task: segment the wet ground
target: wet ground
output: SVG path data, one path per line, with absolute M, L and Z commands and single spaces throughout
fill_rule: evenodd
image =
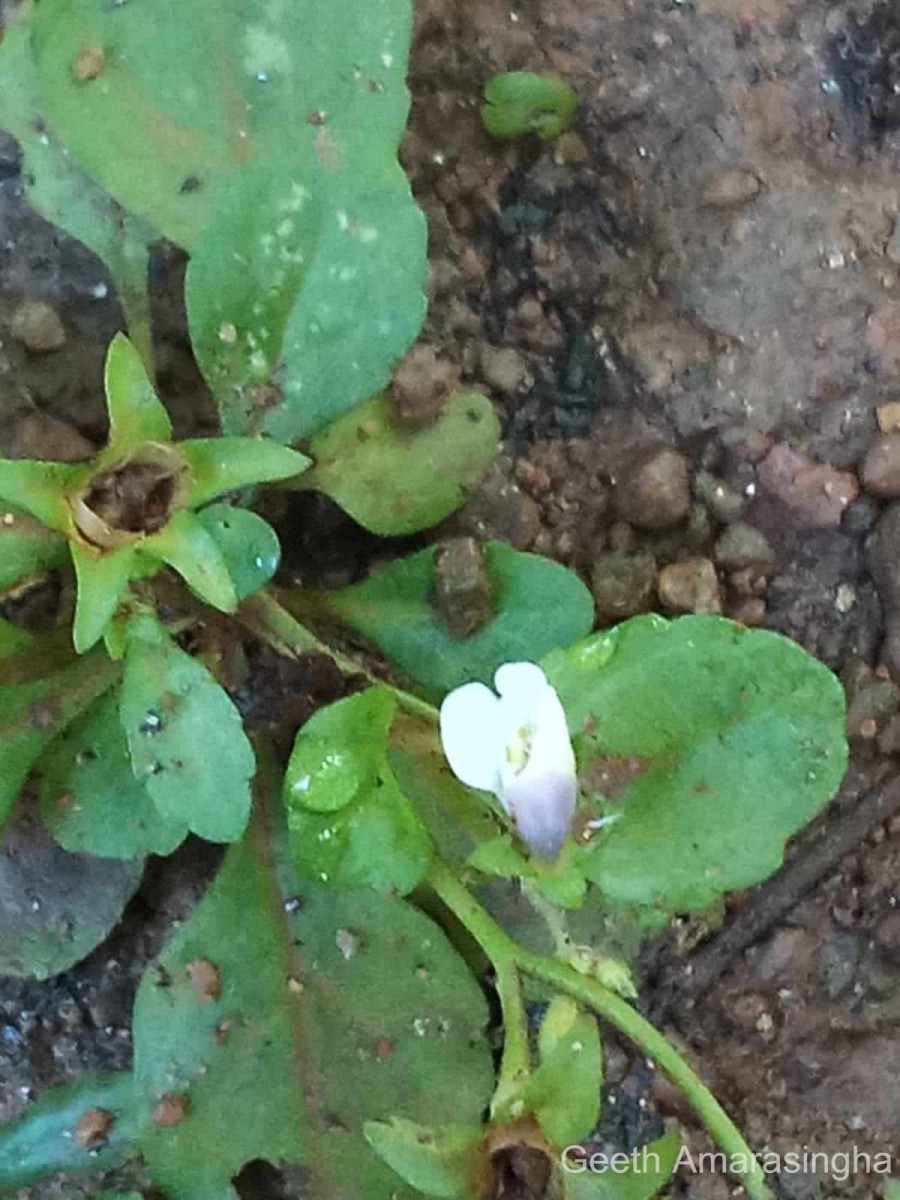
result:
M 437 374 L 488 390 L 506 421 L 505 457 L 453 527 L 502 538 L 569 563 L 593 585 L 601 625 L 641 610 L 717 611 L 791 635 L 841 674 L 849 691 L 854 768 L 839 800 L 791 855 L 785 876 L 730 904 L 722 933 L 695 922 L 677 930 L 646 959 L 647 1003 L 696 1060 L 758 1148 L 900 1153 L 900 795 L 893 785 L 900 742 L 900 11 L 881 0 L 525 0 L 515 8 L 492 0 L 418 0 L 413 122 L 403 156 L 431 225 L 431 311 L 423 337 Z M 22 205 L 14 151 L 0 145 L 0 445 L 6 453 L 62 455 L 101 438 L 100 356 L 119 319 L 103 273 L 90 256 L 58 238 Z M 86 964 L 53 983 L 0 986 L 0 1120 L 19 1110 L 29 1096 L 86 1069 L 127 1062 L 129 997 L 146 960 L 196 896 L 196 848 L 150 873 L 121 930 Z M 576 128 L 553 146 L 492 144 L 479 129 L 478 92 L 492 72 L 523 68 L 559 71 L 583 99 Z M 176 303 L 178 262 L 162 253 L 156 264 L 160 378 L 180 430 L 209 428 L 210 410 L 192 366 Z M 611 1042 L 608 1071 L 617 1120 L 607 1130 L 627 1143 L 679 1111 L 677 1100 L 646 1064 Z M 860 1168 L 843 1182 L 811 1171 L 783 1177 L 781 1193 L 792 1200 L 863 1200 L 880 1195 L 880 1181 Z M 332 584 L 354 577 L 372 546 L 350 539 L 348 553 L 326 564 Z M 678 1188 L 696 1200 L 733 1195 L 724 1179 L 685 1176 Z M 287 549 L 296 570 L 309 548 L 298 534 Z M 50 302 L 53 315 L 21 312 L 33 299 Z

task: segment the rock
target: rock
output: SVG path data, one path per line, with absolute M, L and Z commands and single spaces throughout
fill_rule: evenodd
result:
M 690 479 L 687 461 L 678 451 L 667 447 L 655 447 L 633 460 L 615 483 L 615 496 L 618 513 L 622 519 L 639 528 L 651 530 L 670 528 L 682 522 L 688 515 L 691 505 Z
M 900 703 L 900 689 L 893 681 L 880 679 L 873 675 L 862 682 L 851 698 L 847 713 L 847 732 L 849 737 L 870 740 L 876 736 L 880 723 L 895 713 Z
M 553 149 L 554 160 L 558 165 L 567 166 L 574 166 L 581 165 L 588 161 L 590 154 L 587 146 L 581 137 L 575 132 L 570 130 L 563 133 L 557 140 Z
M 894 909 L 884 914 L 879 920 L 874 931 L 874 940 L 879 950 L 889 961 L 900 965 L 900 909 Z
M 776 554 L 768 540 L 759 530 L 746 522 L 738 521 L 728 527 L 715 544 L 713 556 L 717 564 L 730 570 L 739 570 L 745 568 L 754 568 L 763 573 L 773 570 L 776 564 Z
M 887 434 L 900 431 L 900 402 L 890 402 L 877 407 L 876 412 L 876 416 L 879 427 L 882 432 Z
M 457 537 L 439 543 L 435 553 L 434 565 L 435 581 L 433 607 L 452 636 L 456 638 L 466 638 L 484 626 L 493 617 L 493 592 L 480 545 L 472 537 Z
M 613 553 L 602 555 L 594 565 L 591 580 L 598 618 L 601 623 L 620 620 L 650 610 L 657 570 L 656 562 L 652 555 L 646 554 L 629 555 Z
M 815 463 L 782 442 L 774 446 L 759 465 L 758 476 L 761 488 L 778 498 L 790 509 L 799 525 L 808 528 L 825 528 L 839 525 L 846 508 L 859 496 L 859 485 L 853 473 L 839 471 L 830 465 Z
M 480 347 L 479 360 L 482 378 L 491 388 L 505 395 L 515 394 L 529 378 L 528 364 L 522 355 L 513 348 L 498 347 L 485 343 Z
M 715 568 L 710 560 L 703 558 L 694 558 L 666 566 L 661 572 L 657 582 L 658 593 L 663 607 L 671 613 L 721 614 L 722 609 L 721 596 Z
M 885 256 L 892 262 L 896 264 L 900 264 L 900 220 L 894 222 L 891 234 L 885 246 Z
M 95 447 L 75 427 L 39 411 L 30 411 L 17 416 L 0 436 L 0 446 L 5 456 L 9 458 L 72 462 L 87 460 L 95 453 Z
M 531 548 L 541 528 L 540 511 L 535 501 L 529 496 L 495 464 L 466 504 L 446 521 L 440 530 L 442 536 L 472 536 L 481 541 L 495 539 L 506 541 L 516 549 L 525 550 Z
M 895 501 L 886 509 L 867 544 L 867 557 L 870 572 L 877 588 L 885 611 L 886 636 L 882 656 L 883 660 L 896 674 L 900 675 L 900 501 Z
M 725 208 L 738 207 L 751 201 L 760 193 L 762 186 L 761 181 L 755 173 L 745 168 L 730 168 L 715 173 L 707 177 L 702 193 L 702 201 L 706 206 L 714 208 Z
M 878 435 L 871 444 L 865 458 L 861 474 L 863 486 L 866 491 L 881 498 L 894 499 L 900 497 L 900 433 Z
M 395 370 L 390 391 L 390 398 L 393 416 L 397 424 L 412 429 L 427 428 L 435 423 L 449 394 L 458 385 L 458 376 L 455 367 L 443 360 L 439 359 L 434 346 L 424 343 L 414 347 Z
M 29 299 L 20 303 L 11 316 L 11 332 L 14 338 L 34 353 L 43 353 L 58 350 L 65 344 L 66 336 L 64 327 L 57 313 L 47 302 Z
M 732 620 L 746 627 L 754 627 L 761 626 L 764 622 L 767 611 L 765 601 L 758 597 L 752 597 L 744 600 L 728 613 Z
M 699 471 L 694 480 L 694 494 L 706 507 L 714 518 L 724 523 L 730 523 L 738 520 L 743 513 L 746 503 L 745 497 L 739 492 L 731 488 L 723 481 L 707 471 Z
M 900 751 L 900 715 L 893 715 L 886 723 L 878 735 L 877 744 L 879 752 L 884 755 L 897 755 Z

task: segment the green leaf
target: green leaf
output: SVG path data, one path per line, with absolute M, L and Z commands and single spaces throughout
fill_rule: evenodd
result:
M 230 850 L 221 873 L 193 915 L 162 954 L 160 970 L 152 966 L 140 986 L 135 1008 L 135 1079 L 141 1096 L 153 1106 L 165 1095 L 182 1097 L 184 1119 L 168 1128 L 155 1126 L 140 1141 L 153 1180 L 177 1200 L 235 1197 L 230 1181 L 245 1162 L 259 1158 L 307 1167 L 311 1194 L 375 1200 L 411 1200 L 412 1195 L 366 1146 L 362 1123 L 397 1113 L 436 1124 L 477 1122 L 490 1094 L 493 1071 L 482 1034 L 487 1014 L 480 990 L 437 927 L 398 898 L 374 893 L 338 893 L 314 887 L 299 889 L 283 854 L 277 822 L 270 828 L 262 812 L 243 841 Z
M 167 442 L 171 440 L 172 428 L 167 412 L 159 400 L 138 352 L 127 338 L 121 333 L 115 336 L 107 352 L 104 380 L 110 426 L 107 453 L 117 458 L 126 455 L 146 442 Z
M 384 688 L 372 687 L 321 709 L 303 726 L 297 735 L 285 777 L 285 802 L 292 808 L 328 813 L 342 809 L 362 791 L 372 789 L 385 762 L 389 733 L 397 708 L 396 699 Z
M 320 127 L 321 143 L 314 149 L 285 155 L 282 144 L 276 162 L 263 159 L 250 165 L 229 183 L 191 260 L 186 281 L 189 324 L 197 358 L 219 404 L 226 434 L 261 429 L 285 443 L 306 437 L 370 397 L 387 383 L 392 367 L 416 338 L 424 318 L 425 223 L 395 158 L 396 144 L 385 140 L 381 130 L 360 126 L 354 156 L 337 168 L 330 157 L 331 121 Z M 267 385 L 274 374 L 278 390 Z
M 99 641 L 125 595 L 134 567 L 136 548 L 130 545 L 114 550 L 97 550 L 80 539 L 74 538 L 69 543 L 77 580 L 77 600 L 73 634 L 74 646 L 79 653 L 87 652 Z
M 193 478 L 185 502 L 191 508 L 202 507 L 218 496 L 253 484 L 271 482 L 291 477 L 302 472 L 309 466 L 310 460 L 300 453 L 267 438 L 219 438 L 187 440 L 178 444 L 178 449 L 190 467 Z
M 523 1095 L 525 1110 L 533 1114 L 544 1133 L 553 1144 L 562 1147 L 577 1143 L 593 1130 L 599 1117 L 602 1076 L 602 1053 L 595 1017 L 575 1010 L 562 1033 L 556 1030 L 552 1038 L 544 1034 L 540 1041 L 541 1061 L 528 1082 Z M 549 1008 L 545 1022 L 553 1022 L 554 1005 L 571 1003 L 567 997 L 557 997 Z
M 393 889 L 405 895 L 420 882 L 428 868 L 432 845 L 422 821 L 399 787 L 387 761 L 388 737 L 398 704 L 388 690 L 375 687 L 340 701 L 316 713 L 298 734 L 285 778 L 284 793 L 293 859 L 301 876 L 345 888 L 373 887 L 380 890 Z
M 155 240 L 157 236 L 150 227 L 124 213 L 108 194 L 88 177 L 52 132 L 47 130 L 40 108 L 31 45 L 32 5 L 22 4 L 5 18 L 8 22 L 0 51 L 0 71 L 4 84 L 0 100 L 0 125 L 14 134 L 21 146 L 24 158 L 23 177 L 30 204 L 46 219 L 86 245 L 108 265 L 118 285 L 127 273 L 126 262 L 130 245 Z
M 164 855 L 171 853 L 187 835 L 187 823 L 168 823 L 159 815 L 144 785 L 136 780 L 131 769 L 127 743 L 118 719 L 119 692 L 112 690 L 103 695 L 53 743 L 40 761 L 40 799 L 42 819 L 58 844 L 66 850 L 111 858 L 141 858 L 150 853 Z
M 186 825 L 191 831 L 211 841 L 232 842 L 242 835 L 250 812 L 250 781 L 255 769 L 255 759 L 238 711 L 208 670 L 164 635 L 153 641 L 136 632 L 128 640 L 119 716 L 128 742 L 134 776 L 144 784 L 165 824 Z
M 278 569 L 281 552 L 277 535 L 270 525 L 253 511 L 222 503 L 208 506 L 196 515 L 216 543 L 229 572 L 239 602 L 258 591 L 270 581 Z
M 0 617 L 0 660 L 18 654 L 29 647 L 34 639 L 34 635 L 25 630 L 18 627 Z
M 0 460 L 0 502 L 27 511 L 47 528 L 68 534 L 72 528 L 72 520 L 67 498 L 86 477 L 85 466 L 27 460 Z
M 363 1132 L 370 1146 L 406 1183 L 425 1195 L 453 1200 L 467 1200 L 479 1193 L 477 1179 L 481 1157 L 480 1150 L 486 1132 L 481 1125 L 449 1126 L 434 1130 L 395 1116 L 390 1123 L 366 1122 Z
M 565 131 L 572 124 L 578 104 L 577 94 L 567 83 L 553 74 L 520 71 L 498 74 L 490 79 L 484 89 L 485 103 L 481 109 L 482 120 L 487 132 L 498 139 L 515 139 L 533 133 L 544 139 L 554 138 Z
M 373 641 L 393 662 L 436 697 L 473 678 L 490 682 L 496 669 L 506 661 L 537 660 L 553 648 L 565 646 L 583 636 L 592 628 L 594 608 L 590 592 L 575 574 L 547 559 L 517 551 L 494 541 L 485 546 L 486 568 L 494 589 L 494 616 L 483 628 L 463 640 L 450 636 L 429 605 L 434 575 L 434 546 L 384 567 L 367 580 L 328 598 L 328 604 L 338 617 Z
M 0 895 L 3 899 L 0 927 L 0 974 L 45 979 L 71 968 L 105 940 L 139 885 L 143 870 L 143 860 L 116 862 L 63 851 L 30 812 L 26 812 L 6 824 L 0 844 Z
M 11 509 L 0 513 L 0 593 L 6 590 L 24 578 L 36 575 L 60 565 L 67 560 L 66 541 L 27 514 Z
M 718 617 L 686 617 L 672 622 L 642 616 L 549 657 L 544 665 L 566 708 L 571 731 L 579 736 L 583 783 L 609 775 L 609 767 L 628 759 L 624 787 L 600 805 L 621 815 L 581 852 L 579 865 L 610 899 L 618 903 L 661 904 L 671 910 L 706 908 L 720 893 L 750 886 L 774 872 L 782 862 L 784 842 L 817 814 L 836 791 L 846 768 L 844 689 L 830 671 L 791 641 L 770 632 L 748 629 Z
M 480 842 L 468 857 L 467 865 L 485 874 L 508 879 L 528 879 L 552 903 L 568 909 L 579 908 L 585 896 L 586 883 L 582 870 L 562 859 L 549 865 L 524 856 L 513 845 L 511 834 L 507 833 Z
M 669 1181 L 675 1169 L 683 1143 L 676 1132 L 670 1132 L 653 1142 L 633 1151 L 628 1164 L 616 1163 L 616 1170 L 590 1171 L 587 1163 L 563 1171 L 566 1200 L 652 1200 Z M 575 1160 L 567 1157 L 567 1162 L 574 1164 Z
M 436 736 L 434 724 L 426 717 L 403 713 L 396 718 L 392 727 L 388 762 L 402 791 L 415 808 L 442 859 L 462 867 L 474 848 L 496 835 L 499 822 L 507 818 L 483 797 L 462 785 L 452 773 Z
M 111 1170 L 136 1153 L 134 1146 L 143 1117 L 135 1103 L 131 1073 L 85 1075 L 71 1086 L 53 1089 L 28 1108 L 19 1119 L 0 1128 L 0 1188 L 21 1188 L 63 1171 L 68 1175 Z M 73 1136 L 81 1120 L 93 1110 L 108 1114 L 113 1118 L 105 1135 L 93 1145 Z
M 341 164 L 349 178 L 356 178 L 364 162 L 389 163 L 400 140 L 409 107 L 405 84 L 411 16 L 408 0 L 385 0 L 374 7 L 365 0 L 335 0 L 326 6 L 310 1 L 275 8 L 266 0 L 250 0 L 239 9 L 199 0 L 187 7 L 178 0 L 159 0 L 153 5 L 101 5 L 92 0 L 61 0 L 39 6 L 34 22 L 34 49 L 41 105 L 50 123 L 82 167 L 130 211 L 145 217 L 169 239 L 194 250 L 225 178 L 249 161 L 279 166 L 288 152 Z M 98 70 L 86 79 L 77 64 L 86 50 L 103 51 Z
M 201 520 L 191 511 L 183 510 L 176 513 L 164 527 L 141 542 L 141 552 L 166 564 L 179 573 L 194 593 L 204 602 L 221 611 L 233 612 L 238 602 L 236 591 L 224 557 L 218 543 Z
M 112 684 L 118 669 L 101 653 L 95 653 L 41 678 L 0 686 L 0 822 L 1 826 L 34 764 L 50 741 Z M 10 659 L 3 665 L 8 666 L 16 660 Z
M 415 810 L 401 791 L 393 775 L 385 764 L 377 781 L 336 813 L 311 812 L 288 799 L 288 821 L 293 859 L 301 876 L 346 889 L 369 887 L 380 891 L 393 890 L 402 895 L 411 892 L 425 877 L 431 858 L 431 841 Z
M 501 427 L 489 399 L 478 393 L 459 393 L 447 402 L 434 426 L 419 431 L 403 430 L 392 423 L 390 405 L 381 397 L 362 404 L 312 439 L 309 449 L 315 464 L 296 485 L 303 490 L 317 490 L 330 496 L 363 527 L 383 536 L 402 536 L 437 524 L 466 501 L 483 477 L 497 451 Z

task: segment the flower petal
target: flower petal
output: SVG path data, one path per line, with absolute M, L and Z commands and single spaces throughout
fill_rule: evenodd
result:
M 550 860 L 557 856 L 568 833 L 575 807 L 577 794 L 576 765 L 564 709 L 555 690 L 546 681 L 532 717 L 532 730 L 527 762 L 518 773 L 509 765 L 502 771 L 499 792 L 501 800 L 514 819 L 520 835 L 537 857 Z
M 550 686 L 542 669 L 534 663 L 516 662 L 502 665 L 495 673 L 494 682 L 501 699 L 501 739 L 504 751 L 501 761 L 506 762 L 505 750 L 517 739 L 520 730 L 529 729 L 534 725 L 541 697 Z
M 574 779 L 576 775 L 576 764 L 564 708 L 555 689 L 548 684 L 541 696 L 533 720 L 533 730 L 529 758 L 522 774 L 558 771 L 569 775 Z
M 474 682 L 459 687 L 445 697 L 440 710 L 440 731 L 443 748 L 453 773 L 467 786 L 486 791 L 493 790 L 505 748 L 500 729 L 500 702 L 495 694 L 482 683 Z
M 502 799 L 515 822 L 518 832 L 535 856 L 544 860 L 552 860 L 557 857 L 568 834 L 576 805 L 577 785 L 575 777 L 567 772 L 526 770 L 505 787 Z

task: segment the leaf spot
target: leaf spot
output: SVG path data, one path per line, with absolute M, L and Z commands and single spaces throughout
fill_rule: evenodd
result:
M 184 1120 L 187 1110 L 187 1100 L 185 1096 L 174 1093 L 168 1093 L 163 1095 L 153 1109 L 151 1116 L 151 1120 L 154 1125 L 161 1128 L 168 1128 L 178 1125 Z
M 185 973 L 192 985 L 199 1004 L 206 1004 L 218 998 L 221 993 L 221 981 L 219 969 L 209 959 L 199 958 L 187 964 L 185 968 Z
M 115 1123 L 115 1118 L 113 1114 L 106 1110 L 98 1108 L 89 1108 L 80 1118 L 75 1126 L 74 1135 L 75 1141 L 81 1146 L 87 1149 L 95 1149 L 104 1143 Z

